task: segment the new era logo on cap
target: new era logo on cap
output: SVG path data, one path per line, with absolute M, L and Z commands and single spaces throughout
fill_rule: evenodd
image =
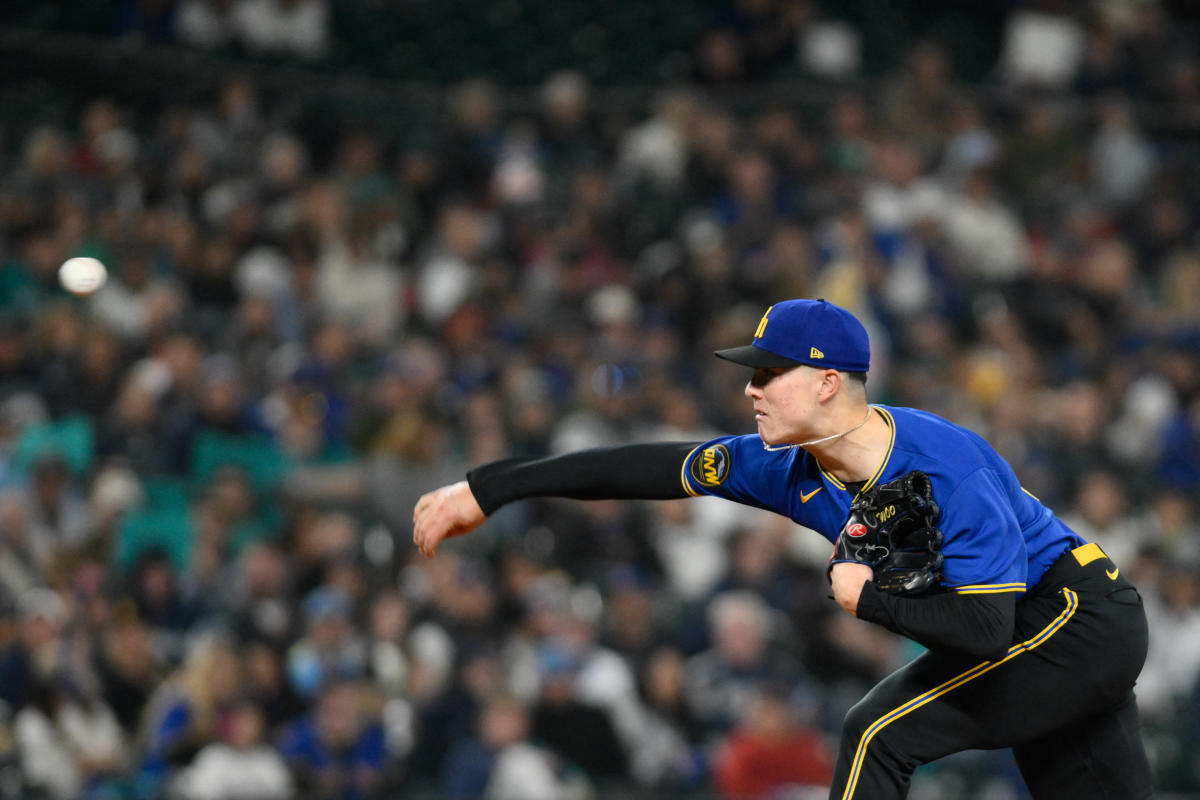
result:
M 868 372 L 870 359 L 869 338 L 861 322 L 848 311 L 822 299 L 812 300 L 801 299 L 781 302 L 768 308 L 759 323 L 750 345 L 716 351 L 716 356 L 754 368 L 783 368 L 803 364 L 852 372 Z

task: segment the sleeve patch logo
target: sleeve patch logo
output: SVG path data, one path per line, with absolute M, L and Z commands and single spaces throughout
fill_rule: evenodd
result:
M 702 485 L 713 487 L 721 485 L 729 477 L 731 461 L 730 454 L 726 446 L 718 444 L 704 449 L 697 454 L 693 459 L 690 466 L 690 475 L 695 482 Z

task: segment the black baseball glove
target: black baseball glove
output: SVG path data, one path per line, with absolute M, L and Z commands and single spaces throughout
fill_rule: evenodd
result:
M 931 481 L 924 472 L 912 471 L 885 484 L 876 486 L 856 498 L 839 535 L 829 567 L 842 562 L 864 563 L 873 568 L 875 584 L 882 590 L 896 595 L 916 595 L 935 585 L 941 576 L 943 535 L 935 525 L 940 510 L 933 498 Z

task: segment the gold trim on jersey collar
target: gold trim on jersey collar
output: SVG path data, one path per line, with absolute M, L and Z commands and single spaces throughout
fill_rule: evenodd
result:
M 875 404 L 869 407 L 879 412 L 890 429 L 890 437 L 886 452 L 879 466 L 859 492 L 865 491 L 873 486 L 882 475 L 890 459 L 894 447 L 896 436 L 896 425 L 894 419 L 886 409 Z M 836 487 L 844 491 L 848 490 L 844 483 L 825 470 L 818 460 L 814 457 L 821 473 L 826 479 Z

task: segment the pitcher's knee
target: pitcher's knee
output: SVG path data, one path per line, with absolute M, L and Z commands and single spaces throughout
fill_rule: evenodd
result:
M 916 740 L 905 731 L 907 720 L 894 714 L 894 709 L 882 707 L 866 698 L 848 711 L 843 724 L 841 747 L 851 753 L 857 753 L 859 758 L 866 757 L 868 749 L 876 754 L 885 753 L 885 760 L 907 763 L 914 760 Z
M 845 717 L 842 729 L 843 740 L 850 740 L 856 743 L 871 728 L 881 721 L 883 717 L 887 715 L 889 710 L 880 707 L 868 698 L 860 701 L 849 709 Z

